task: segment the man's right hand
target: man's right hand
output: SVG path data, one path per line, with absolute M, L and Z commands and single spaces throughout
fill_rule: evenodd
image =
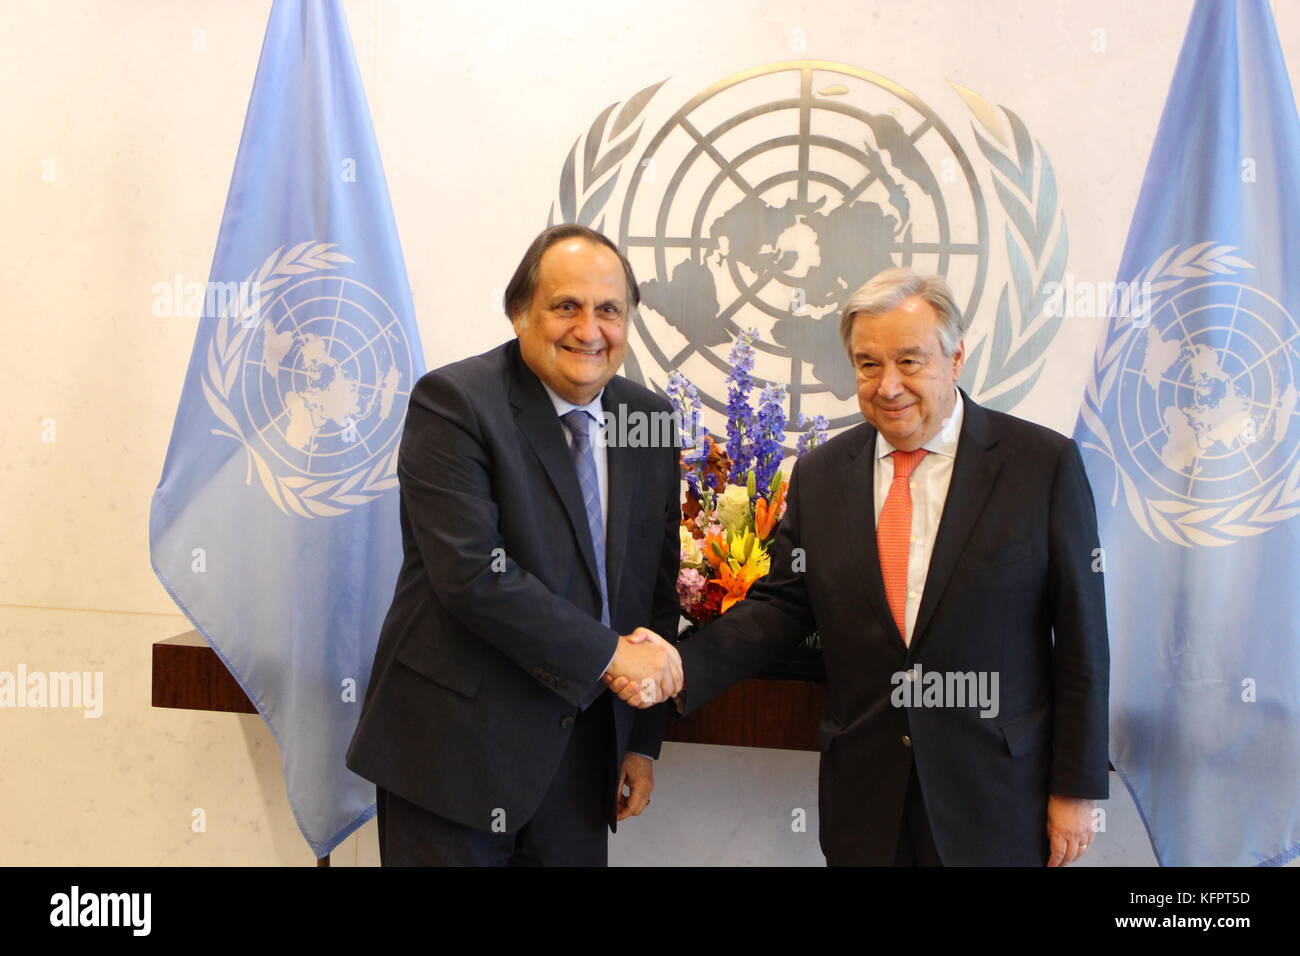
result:
M 674 646 L 648 628 L 637 628 L 632 634 L 621 636 L 615 655 L 603 680 L 625 702 L 640 708 L 647 708 L 674 696 L 684 690 L 684 678 L 680 656 Z

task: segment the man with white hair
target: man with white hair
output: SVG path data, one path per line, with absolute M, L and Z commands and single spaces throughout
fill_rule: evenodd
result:
M 1067 436 L 976 404 L 957 385 L 964 361 L 963 321 L 943 278 L 892 268 L 866 282 L 842 310 L 841 334 L 855 373 L 864 422 L 805 455 L 794 467 L 786 512 L 773 545 L 772 571 L 742 601 L 680 647 L 686 686 L 677 701 L 687 713 L 815 632 L 822 636 L 827 676 L 826 706 L 820 728 L 820 840 L 830 865 L 1066 865 L 1086 851 L 1093 835 L 1093 799 L 1108 797 L 1107 737 L 1108 641 L 1094 503 L 1077 446 Z M 625 700 L 636 702 L 640 688 L 613 675 L 607 679 Z

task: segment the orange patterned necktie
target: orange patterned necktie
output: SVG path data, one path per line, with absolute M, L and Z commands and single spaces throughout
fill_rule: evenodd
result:
M 878 520 L 877 534 L 880 563 L 888 603 L 899 632 L 905 644 L 909 643 L 906 627 L 906 603 L 908 587 L 908 559 L 911 546 L 912 504 L 910 477 L 919 462 L 928 453 L 924 448 L 911 451 L 893 451 L 894 477 Z

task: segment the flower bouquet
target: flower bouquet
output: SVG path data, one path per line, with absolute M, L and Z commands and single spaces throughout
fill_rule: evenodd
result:
M 753 583 L 769 572 L 769 547 L 784 511 L 788 483 L 780 467 L 785 436 L 785 385 L 767 385 L 761 389 L 756 410 L 752 404 L 755 329 L 739 333 L 729 354 L 727 440 L 724 447 L 700 423 L 700 401 L 697 390 L 681 373 L 673 372 L 667 382 L 667 394 L 689 445 L 681 457 L 686 486 L 680 529 L 681 559 L 677 588 L 683 616 L 700 626 L 744 599 Z M 824 440 L 828 423 L 823 415 L 810 420 L 800 414 L 799 426 L 808 428 L 798 441 L 797 457 Z

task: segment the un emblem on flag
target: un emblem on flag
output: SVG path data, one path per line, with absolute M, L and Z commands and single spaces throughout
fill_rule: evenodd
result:
M 1300 327 L 1281 303 L 1263 291 L 1235 280 L 1236 272 L 1253 266 L 1234 255 L 1231 246 L 1203 243 L 1184 250 L 1170 249 L 1139 279 L 1148 282 L 1158 297 L 1135 314 L 1119 314 L 1085 399 L 1084 419 L 1101 444 L 1084 443 L 1112 459 L 1132 515 L 1147 534 L 1183 545 L 1219 546 L 1260 533 L 1300 512 L 1300 444 L 1296 422 Z
M 334 270 L 353 259 L 333 250 L 333 243 L 305 242 L 273 253 L 245 284 L 250 291 L 220 315 L 209 348 L 203 390 L 212 411 L 226 428 L 213 431 L 241 442 L 248 457 L 248 483 L 255 473 L 265 491 L 282 511 L 308 517 L 331 517 L 366 504 L 397 485 L 395 466 L 405 404 L 413 374 L 411 354 L 400 318 L 377 290 Z

